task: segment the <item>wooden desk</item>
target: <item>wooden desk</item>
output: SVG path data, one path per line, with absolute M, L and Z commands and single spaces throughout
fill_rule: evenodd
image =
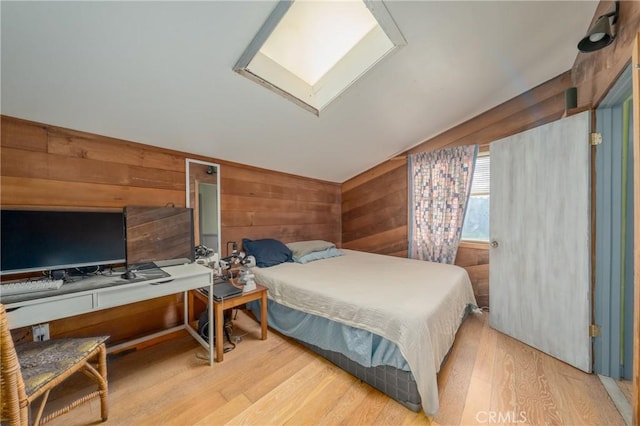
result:
M 93 278 L 63 285 L 60 290 L 52 291 L 40 295 L 33 293 L 0 297 L 0 303 L 6 304 L 8 324 L 11 329 L 73 316 L 177 293 L 184 293 L 184 316 L 182 325 L 117 345 L 108 347 L 108 352 L 113 352 L 138 343 L 183 329 L 187 330 L 209 353 L 209 362 L 213 365 L 213 349 L 188 323 L 189 300 L 187 296 L 190 290 L 205 287 L 209 288 L 209 294 L 213 293 L 213 275 L 210 269 L 196 263 L 161 268 L 171 276 L 129 283 L 118 276 L 114 277 L 97 276 Z M 205 301 L 210 308 L 213 304 L 213 297 L 205 297 Z M 212 330 L 209 330 L 209 341 L 212 337 Z M 139 276 L 144 276 L 144 272 L 139 272 Z M 213 316 L 210 309 L 210 322 Z
M 260 300 L 261 304 L 261 339 L 266 341 L 267 335 L 267 288 L 256 283 L 256 290 L 251 291 L 222 301 L 213 300 L 213 312 L 215 327 L 215 355 L 215 362 L 223 362 L 223 350 L 224 338 L 223 329 L 224 323 L 223 314 L 224 310 L 233 308 L 255 300 Z M 206 296 L 197 291 L 194 294 L 199 298 L 205 298 Z

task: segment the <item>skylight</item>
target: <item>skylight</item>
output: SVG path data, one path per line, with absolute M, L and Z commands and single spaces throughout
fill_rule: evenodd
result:
M 339 1 L 297 0 L 293 1 L 280 1 L 236 65 L 234 70 L 276 92 L 317 115 L 322 109 L 396 47 L 407 44 L 381 1 Z

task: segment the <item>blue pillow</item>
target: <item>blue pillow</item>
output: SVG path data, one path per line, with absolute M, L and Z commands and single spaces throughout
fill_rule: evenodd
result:
M 242 241 L 244 249 L 247 254 L 255 257 L 257 267 L 270 267 L 285 262 L 293 262 L 292 251 L 283 243 L 277 240 L 273 239 L 250 240 L 245 238 Z
M 342 251 L 341 251 L 335 247 L 331 247 L 324 250 L 312 252 L 299 257 L 294 258 L 295 262 L 303 264 L 318 260 L 334 257 L 341 256 L 343 255 Z

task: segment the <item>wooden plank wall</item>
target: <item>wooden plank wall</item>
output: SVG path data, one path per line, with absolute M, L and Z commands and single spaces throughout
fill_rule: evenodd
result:
M 341 197 L 339 184 L 323 182 L 315 180 L 225 163 L 221 170 L 221 187 L 222 243 L 224 247 L 226 241 L 236 241 L 240 244 L 243 237 L 254 239 L 271 237 L 279 239 L 285 243 L 299 240 L 318 239 L 328 240 L 340 245 L 341 241 L 340 231 L 341 227 L 340 217 Z
M 478 306 L 481 307 L 489 307 L 489 250 L 486 244 L 482 243 L 468 242 L 461 242 L 456 258 L 455 264 L 465 268 L 469 275 Z
M 273 237 L 286 242 L 305 239 L 324 239 L 340 243 L 340 185 L 251 167 L 82 132 L 1 116 L 1 162 L 0 203 L 4 206 L 91 209 L 120 209 L 126 205 L 161 206 L 172 203 L 178 208 L 186 205 L 185 161 L 187 157 L 221 164 L 221 241 L 235 240 L 240 242 L 242 237 L 254 238 Z M 51 336 L 109 334 L 111 344 L 176 325 L 182 321 L 181 296 L 172 296 L 52 322 L 50 326 Z M 24 330 L 23 337 L 29 339 L 28 330 Z
M 396 160 L 388 161 L 342 184 L 342 240 L 344 248 L 405 257 L 407 256 L 407 197 L 407 157 Z
M 432 138 L 409 150 L 406 154 L 431 151 L 442 148 L 473 144 L 485 145 L 491 142 L 561 118 L 565 112 L 564 95 L 566 89 L 575 85 L 578 90 L 578 107 L 589 107 L 601 100 L 629 60 L 632 42 L 640 24 L 640 2 L 621 2 L 620 16 L 617 27 L 618 35 L 614 44 L 597 52 L 585 54 L 576 52 L 577 57 L 572 69 L 545 83 Z M 342 184 L 343 202 L 342 219 L 343 247 L 391 255 L 406 256 L 408 245 L 406 195 L 408 191 L 405 154 L 395 159 L 384 162 Z M 462 245 L 459 250 L 456 263 L 464 267 L 469 271 L 478 301 L 488 300 L 489 257 L 488 247 L 484 249 Z M 593 19 L 613 9 L 613 2 L 603 0 L 598 7 Z

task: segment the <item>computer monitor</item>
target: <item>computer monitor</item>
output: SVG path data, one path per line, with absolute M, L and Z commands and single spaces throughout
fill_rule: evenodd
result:
M 2 209 L 0 219 L 0 275 L 66 269 L 122 263 L 126 262 L 125 225 L 123 212 L 84 211 L 18 210 Z

